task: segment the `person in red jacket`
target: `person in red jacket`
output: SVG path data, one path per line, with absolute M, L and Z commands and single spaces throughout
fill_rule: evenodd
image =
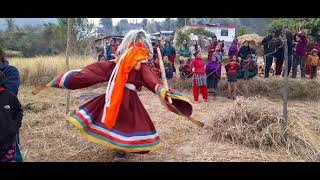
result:
M 205 63 L 201 57 L 201 56 L 198 51 L 194 54 L 195 58 L 192 61 L 190 65 L 190 71 L 194 72 L 193 73 L 193 91 L 194 99 L 197 103 L 198 101 L 199 93 L 199 89 L 201 90 L 202 96 L 205 102 L 207 102 L 208 98 L 208 94 L 207 81 L 205 69 Z
M 240 65 L 237 61 L 237 59 L 236 55 L 234 55 L 225 66 L 226 72 L 227 72 L 228 90 L 228 99 L 232 99 L 235 100 L 236 94 L 236 89 L 237 77 L 237 73 L 239 69 Z

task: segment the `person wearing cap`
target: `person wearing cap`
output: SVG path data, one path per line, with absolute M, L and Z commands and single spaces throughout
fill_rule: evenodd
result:
M 317 74 L 317 66 L 319 66 L 320 64 L 319 56 L 316 54 L 318 54 L 318 50 L 317 49 L 313 49 L 311 52 L 311 54 L 307 56 L 306 65 L 309 66 L 310 66 L 310 77 L 311 79 L 316 78 Z

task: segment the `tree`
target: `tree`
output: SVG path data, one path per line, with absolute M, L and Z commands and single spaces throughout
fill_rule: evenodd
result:
M 87 45 L 86 43 L 87 43 L 86 39 L 90 37 L 95 33 L 94 28 L 94 24 L 90 22 L 87 18 L 72 18 L 70 24 L 71 28 L 70 41 L 70 52 L 76 53 L 77 54 L 81 54 L 85 53 L 84 50 Z M 55 40 L 54 45 L 58 50 L 60 52 L 64 52 L 66 47 L 67 22 L 67 18 L 58 18 L 58 25 L 57 25 L 53 28 Z
M 164 24 L 164 29 L 169 30 L 171 29 L 171 23 L 170 18 L 166 18 Z
M 7 32 L 12 32 L 13 31 L 15 26 L 14 23 L 14 19 L 12 18 L 4 18 L 6 22 L 7 26 Z
M 184 39 L 187 39 L 189 43 L 190 41 L 190 36 L 192 33 L 196 35 L 202 35 L 207 37 L 211 37 L 212 35 L 212 33 L 204 28 L 189 28 L 189 29 L 182 31 L 182 30 L 178 32 L 177 39 L 175 41 L 175 46 L 178 47 L 179 47 L 181 43 L 182 43 Z
M 147 30 L 148 19 L 143 19 L 143 21 L 141 23 L 143 29 L 146 30 Z
M 127 19 L 121 19 L 119 23 L 118 24 L 120 31 L 120 32 L 125 33 L 128 31 L 129 31 L 129 23 Z
M 237 30 L 237 34 L 236 32 L 237 36 L 241 36 L 247 34 L 248 30 L 247 31 L 247 26 L 241 25 L 240 26 Z
M 189 24 L 189 21 L 192 19 L 190 18 L 177 18 L 177 27 L 182 27 Z
M 101 18 L 100 21 L 100 23 L 99 23 L 101 27 L 99 28 L 99 32 L 107 34 L 110 34 L 112 31 L 113 26 L 112 22 L 112 18 Z

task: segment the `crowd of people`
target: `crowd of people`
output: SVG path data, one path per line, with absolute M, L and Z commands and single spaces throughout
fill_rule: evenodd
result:
M 250 47 L 249 41 L 245 41 L 240 45 L 237 38 L 234 39 L 229 48 L 228 53 L 225 53 L 225 45 L 223 40 L 218 40 L 216 35 L 213 35 L 210 45 L 207 49 L 208 57 L 208 61 L 205 69 L 198 69 L 196 64 L 200 63 L 202 49 L 197 40 L 193 40 L 189 43 L 186 38 L 177 49 L 179 56 L 179 74 L 182 79 L 186 79 L 193 78 L 194 90 L 195 95 L 194 100 L 197 101 L 198 89 L 206 85 L 209 91 L 201 90 L 205 98 L 207 93 L 216 93 L 218 82 L 221 78 L 221 64 L 226 63 L 226 68 L 227 76 L 231 75 L 227 79 L 231 81 L 233 85 L 236 79 L 250 79 L 254 77 L 258 74 L 257 56 L 256 49 Z M 285 35 L 287 40 L 288 56 L 288 76 L 292 73 L 291 78 L 296 78 L 298 65 L 300 69 L 301 79 L 307 76 L 311 78 L 316 78 L 317 74 L 317 67 L 319 63 L 320 44 L 317 38 L 312 38 L 311 42 L 308 42 L 307 35 L 303 32 L 293 33 L 287 28 L 285 28 Z M 274 62 L 275 65 L 275 76 L 284 76 L 284 61 L 285 57 L 284 50 L 284 44 L 280 32 L 272 30 L 263 38 L 261 45 L 264 50 L 264 65 L 263 72 L 265 80 L 269 79 L 271 67 Z M 153 58 L 149 60 L 149 64 L 159 77 L 161 77 L 158 52 L 157 50 L 159 47 L 165 64 L 166 76 L 169 79 L 173 78 L 177 72 L 175 64 L 177 52 L 172 42 L 165 42 L 163 46 L 161 41 L 157 41 L 152 44 L 153 48 Z M 115 58 L 117 46 L 113 40 L 107 40 L 99 56 L 99 60 L 110 60 Z M 229 94 L 230 99 L 235 99 L 231 92 Z M 204 83 L 204 73 L 206 77 L 208 83 Z M 225 54 L 228 60 L 224 62 Z M 202 83 L 197 86 L 194 82 Z M 230 84 L 230 89 L 235 86 Z M 237 68 L 235 71 L 233 67 Z

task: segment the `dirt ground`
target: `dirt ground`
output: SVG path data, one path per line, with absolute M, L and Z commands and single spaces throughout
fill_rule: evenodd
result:
M 61 162 L 68 161 L 86 162 L 91 161 L 108 162 L 113 160 L 115 151 L 94 143 L 90 142 L 81 136 L 79 130 L 74 127 L 67 122 L 64 116 L 66 109 L 66 97 L 67 91 L 59 89 L 48 89 L 36 95 L 31 95 L 32 87 L 21 87 L 20 96 L 21 101 L 25 110 L 25 114 L 21 131 L 21 144 L 24 160 L 30 162 L 39 161 L 43 162 L 52 161 L 57 161 Z M 146 90 L 144 90 L 138 94 L 149 113 L 161 138 L 161 144 L 160 148 L 147 154 L 130 154 L 127 161 L 136 161 L 140 162 L 147 161 L 167 162 L 214 161 L 302 161 L 294 157 L 289 157 L 285 151 L 285 149 L 274 152 L 268 151 L 261 151 L 225 142 L 215 142 L 210 139 L 210 133 L 206 126 L 202 128 L 197 127 L 187 120 L 173 113 L 169 112 L 161 105 L 157 96 Z M 199 119 L 206 124 L 214 122 L 215 114 L 234 103 L 234 101 L 218 96 L 210 96 L 209 102 L 202 102 L 193 104 L 194 111 L 193 116 Z M 310 107 L 320 109 L 319 103 L 313 102 L 290 101 L 289 106 L 298 108 L 304 110 Z M 75 109 L 79 103 L 75 96 L 80 92 L 92 92 L 92 89 L 71 91 L 72 104 Z M 103 87 L 93 91 L 103 93 L 105 88 Z M 192 99 L 191 92 L 183 92 L 190 99 Z M 281 100 L 276 100 L 280 107 L 282 103 Z

